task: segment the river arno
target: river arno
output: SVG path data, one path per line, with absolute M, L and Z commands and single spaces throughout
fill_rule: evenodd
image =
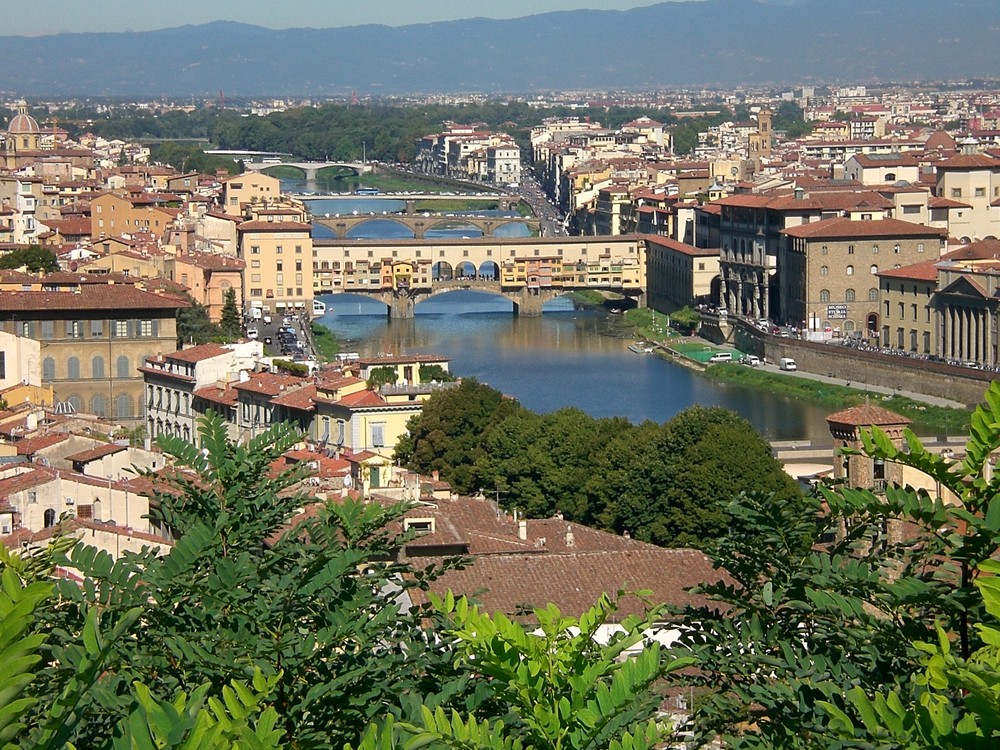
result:
M 542 413 L 573 405 L 596 417 L 623 416 L 636 423 L 647 419 L 662 422 L 693 404 L 724 406 L 746 418 L 769 440 L 811 440 L 814 445 L 830 445 L 831 439 L 825 421 L 827 409 L 762 391 L 720 383 L 660 357 L 633 354 L 626 347 L 632 341 L 616 336 L 617 318 L 602 312 L 574 310 L 568 299 L 555 300 L 538 319 L 513 317 L 509 301 L 486 294 L 458 291 L 417 304 L 415 319 L 389 321 L 382 303 L 354 295 L 323 296 L 330 312 L 320 321 L 334 332 L 345 351 L 357 351 L 366 355 L 385 353 L 433 353 L 449 356 L 454 374 L 475 378 L 517 398 L 527 408 Z

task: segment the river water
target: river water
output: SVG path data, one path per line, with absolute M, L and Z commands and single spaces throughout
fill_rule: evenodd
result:
M 702 374 L 654 355 L 636 355 L 626 348 L 630 342 L 618 329 L 620 318 L 601 311 L 575 310 L 567 297 L 547 303 L 542 317 L 514 317 L 510 301 L 479 291 L 454 291 L 417 303 L 415 319 L 388 320 L 384 304 L 358 295 L 340 294 L 320 297 L 328 306 L 327 315 L 318 321 L 332 330 L 341 343 L 342 351 L 356 351 L 367 356 L 379 353 L 424 353 L 448 356 L 455 375 L 475 378 L 517 398 L 525 407 L 537 412 L 547 412 L 572 405 L 595 417 L 623 416 L 636 423 L 646 420 L 662 422 L 694 404 L 729 407 L 748 420 L 769 440 L 811 440 L 814 445 L 830 445 L 832 441 L 825 421 L 828 409 L 764 391 L 717 382 Z

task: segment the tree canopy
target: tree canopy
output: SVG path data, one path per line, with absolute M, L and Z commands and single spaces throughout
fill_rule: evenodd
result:
M 0 269 L 18 269 L 24 267 L 30 272 L 35 273 L 42 272 L 49 273 L 59 271 L 59 264 L 54 252 L 35 244 L 15 249 L 0 255 Z
M 562 409 L 542 416 L 505 402 L 500 394 L 484 385 L 463 383 L 460 387 L 434 395 L 408 425 L 409 434 L 397 449 L 397 457 L 413 469 L 426 473 L 435 469 L 461 492 L 480 491 L 496 495 L 503 506 L 531 517 L 548 517 L 559 511 L 567 518 L 668 546 L 702 546 L 725 531 L 729 517 L 722 502 L 742 492 L 774 493 L 779 501 L 799 496 L 799 489 L 770 454 L 770 447 L 745 420 L 722 408 L 691 407 L 664 425 L 633 425 L 621 418 L 595 419 L 576 409 Z

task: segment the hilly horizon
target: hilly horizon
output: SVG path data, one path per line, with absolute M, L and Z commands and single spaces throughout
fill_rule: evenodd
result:
M 320 29 L 305 28 L 276 30 L 228 21 L 154 31 L 57 34 L 40 37 L 0 36 L 0 90 L 23 96 L 101 96 L 105 97 L 214 96 L 221 90 L 238 97 L 319 97 L 358 94 L 379 96 L 421 93 L 530 93 L 557 90 L 599 90 L 812 83 L 930 81 L 1000 78 L 1000 65 L 983 50 L 995 49 L 1000 41 L 1000 4 L 992 0 L 801 0 L 794 2 L 747 0 L 703 0 L 699 2 L 670 2 L 624 11 L 562 11 L 506 20 L 480 18 L 395 27 L 373 25 Z

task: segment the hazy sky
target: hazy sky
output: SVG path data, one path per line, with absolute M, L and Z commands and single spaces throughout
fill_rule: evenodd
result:
M 220 20 L 231 20 L 273 28 L 317 27 L 322 28 L 374 23 L 397 25 L 475 17 L 511 18 L 553 11 L 587 8 L 621 10 L 655 4 L 657 0 L 502 0 L 490 3 L 474 3 L 467 0 L 278 0 L 145 0 L 126 2 L 119 0 L 37 0 L 19 4 L 18 12 L 5 14 L 2 35 L 37 35 L 67 32 L 144 30 L 168 28 Z

